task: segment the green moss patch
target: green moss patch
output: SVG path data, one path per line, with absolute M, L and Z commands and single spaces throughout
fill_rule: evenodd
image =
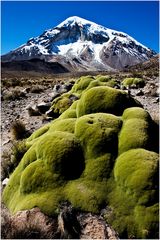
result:
M 84 153 L 86 159 L 100 156 L 108 152 L 110 152 L 114 155 L 118 154 L 117 153 L 117 144 L 118 138 L 117 136 L 122 124 L 121 120 L 120 118 L 110 114 L 100 113 L 96 113 L 98 114 L 91 114 L 83 116 L 78 119 L 77 119 L 75 127 L 75 134 L 80 141 L 83 148 Z
M 138 87 L 144 87 L 145 85 L 145 83 L 144 79 L 140 78 L 126 78 L 122 81 L 122 85 L 126 87 L 130 86 L 135 85 Z
M 123 125 L 121 131 L 119 135 L 119 154 L 120 154 L 130 149 L 140 148 L 144 148 L 150 150 L 156 150 L 154 145 L 155 139 L 153 139 L 153 135 L 157 135 L 153 126 L 153 122 L 150 117 L 148 113 L 144 109 L 136 107 L 132 107 L 125 110 L 122 116 L 123 120 Z
M 135 118 L 140 119 L 147 120 L 145 121 L 150 121 L 151 119 L 151 118 L 148 112 L 143 109 L 139 107 L 134 107 L 126 109 L 123 113 L 123 117 L 122 115 L 124 121 L 127 120 Z
M 156 177 L 158 166 L 158 156 L 159 155 L 154 152 L 149 151 L 142 149 L 134 149 L 125 152 L 117 158 L 116 163 L 114 169 L 114 173 L 115 179 L 117 183 L 127 194 L 132 195 L 136 198 L 140 198 L 139 199 L 140 202 L 141 196 L 144 196 L 145 192 L 147 193 L 154 194 L 155 189 L 156 191 L 155 185 L 155 181 L 149 181 L 155 177 Z M 154 190 L 149 192 L 145 190 Z M 143 204 L 147 204 L 147 202 L 143 202 Z M 146 199 L 144 200 L 148 200 L 150 199 Z
M 65 132 L 74 133 L 76 120 L 75 118 L 70 118 L 70 117 L 65 119 L 61 118 L 57 121 L 54 121 L 51 125 L 49 130 L 50 132 L 57 131 Z
M 129 119 L 123 123 L 123 126 L 119 136 L 119 154 L 120 154 L 130 149 L 141 148 L 147 148 L 147 147 L 149 143 L 149 123 L 141 119 Z
M 82 77 L 79 79 L 77 81 L 74 85 L 72 89 L 72 92 L 81 93 L 83 92 L 94 79 L 94 77 L 90 76 L 84 76 L 86 77 Z
M 96 76 L 96 80 L 100 81 L 101 82 L 107 82 L 111 80 L 112 78 L 112 77 L 108 75 L 103 75 L 105 76 L 101 75 L 97 75 L 99 76 Z
M 122 238 L 128 238 L 130 235 L 133 238 L 154 238 L 158 237 L 158 210 L 156 202 L 158 201 L 158 188 L 156 180 L 158 177 L 158 155 L 154 152 L 149 151 L 142 149 L 133 149 L 135 150 L 130 150 L 124 153 L 117 158 L 114 169 L 115 183 L 114 187 L 109 195 L 109 204 L 113 210 L 109 216 L 106 216 L 107 219 L 114 228 L 117 229 Z
M 111 174 L 115 159 L 113 158 L 112 154 L 107 153 L 97 158 L 89 159 L 86 164 L 86 167 L 83 174 L 84 177 L 89 180 L 96 181 L 100 182 L 101 180 L 103 182 L 108 180 Z
M 100 210 L 101 206 L 103 206 L 105 202 L 107 189 L 106 188 L 106 182 L 100 182 L 90 181 L 82 178 L 82 179 L 69 183 L 68 184 L 65 189 L 66 195 L 68 200 L 76 207 L 84 211 L 88 211 L 96 213 Z
M 122 91 L 108 87 L 95 87 L 91 89 L 90 89 L 83 94 L 77 105 L 77 116 L 79 117 L 88 114 L 92 113 L 101 112 L 109 113 L 117 115 L 121 115 L 126 108 L 134 106 L 138 106 L 138 104 L 134 99 L 129 97 L 124 91 Z
M 65 94 L 66 95 L 63 95 L 59 97 L 54 100 L 53 99 L 52 105 L 52 109 L 54 112 L 55 113 L 59 115 L 69 108 L 71 106 L 72 102 L 70 98 Z

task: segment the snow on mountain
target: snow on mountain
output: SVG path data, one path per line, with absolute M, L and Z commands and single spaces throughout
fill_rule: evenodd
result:
M 43 59 L 46 61 L 56 62 L 57 61 L 66 67 L 71 70 L 106 70 L 121 69 L 127 66 L 130 66 L 147 60 L 155 54 L 155 52 L 146 47 L 125 33 L 106 28 L 90 21 L 74 16 L 75 17 L 70 17 L 52 29 L 47 30 L 39 36 L 34 38 L 30 38 L 27 43 L 12 51 L 2 57 L 2 61 L 25 60 L 36 58 Z

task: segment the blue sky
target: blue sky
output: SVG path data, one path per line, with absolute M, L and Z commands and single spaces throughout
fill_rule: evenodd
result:
M 158 23 L 158 1 L 133 1 L 135 2 L 127 1 L 117 2 L 113 1 L 81 2 L 65 2 L 29 1 L 6 1 L 2 1 L 1 10 L 2 11 L 1 18 L 1 54 L 6 53 L 18 47 L 27 41 L 29 38 L 38 36 L 45 30 L 55 26 L 70 16 L 78 16 L 87 19 L 112 29 L 125 32 L 143 44 L 158 52 L 159 52 L 158 44 L 159 40 L 158 38 L 159 34 Z

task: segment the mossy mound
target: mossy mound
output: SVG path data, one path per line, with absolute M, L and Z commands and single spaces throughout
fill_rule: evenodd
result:
M 89 211 L 95 213 L 96 213 L 100 210 L 101 206 L 103 206 L 105 202 L 107 193 L 106 182 L 99 182 L 93 181 L 86 179 L 80 178 L 82 179 L 76 180 L 73 184 L 73 182 L 68 183 L 68 185 L 66 185 L 65 192 L 67 197 L 73 205 L 74 206 L 79 209 L 81 209 L 84 211 Z
M 77 80 L 72 89 L 72 92 L 75 92 L 81 94 L 89 85 L 94 79 L 95 81 L 95 78 L 91 76 L 84 76 L 86 77 L 81 77 L 81 78 Z
M 40 195 L 44 195 L 50 193 L 54 195 L 59 191 L 63 190 L 66 182 L 70 180 L 79 178 L 84 168 L 84 160 L 82 151 L 78 140 L 74 136 L 73 134 L 65 132 L 57 132 L 59 131 L 51 132 L 51 131 L 46 134 L 42 135 L 38 140 L 27 152 L 24 156 L 19 165 L 14 172 L 11 177 L 10 182 L 7 186 L 4 192 L 4 199 L 6 203 L 10 209 L 13 213 L 26 208 L 33 208 L 35 205 L 41 208 L 41 210 L 45 212 L 46 207 L 48 209 L 48 204 L 51 206 L 53 203 L 49 203 L 49 199 L 46 199 L 46 203 L 44 203 L 44 206 L 41 206 L 41 201 L 39 201 Z M 53 214 L 56 209 L 50 207 L 50 212 L 47 210 L 47 214 Z M 54 202 L 54 198 L 50 200 Z M 11 201 L 11 199 L 15 199 L 15 201 Z M 55 203 L 53 205 L 55 208 Z M 30 202 L 27 200 L 30 199 Z
M 99 75 L 97 76 L 85 76 L 81 77 L 75 81 L 75 83 L 72 88 L 69 92 L 65 93 L 58 97 L 53 100 L 51 109 L 53 110 L 55 114 L 60 115 L 71 106 L 73 102 L 77 100 L 77 98 L 81 98 L 81 95 L 85 92 L 94 87 L 103 86 L 108 86 L 113 88 L 117 83 L 115 79 L 110 76 L 105 76 Z
M 108 87 L 94 87 L 85 92 L 82 96 L 77 105 L 77 116 L 79 117 L 88 114 L 92 113 L 101 112 L 109 113 L 121 116 L 124 110 L 127 108 L 135 106 L 139 106 L 139 105 L 134 99 L 130 97 L 123 91 L 115 89 Z
M 124 121 L 126 120 L 133 119 L 135 118 L 144 120 L 149 121 L 151 120 L 151 118 L 148 112 L 143 109 L 139 107 L 134 107 L 126 109 L 123 113 L 123 117 L 122 115 Z
M 5 188 L 3 194 L 3 200 L 13 214 L 20 210 L 30 209 L 36 206 L 40 208 L 42 212 L 52 216 L 56 214 L 60 202 L 67 200 L 72 203 L 74 207 L 84 211 L 89 211 L 97 213 L 107 204 L 113 210 L 105 215 L 107 220 L 118 232 L 121 238 L 148 238 L 157 237 L 158 227 L 157 212 L 158 192 L 158 155 L 155 151 L 152 143 L 158 133 L 153 127 L 153 122 L 149 115 L 144 109 L 137 107 L 139 104 L 124 92 L 105 86 L 96 86 L 89 88 L 90 84 L 99 84 L 100 81 L 92 77 L 87 77 L 79 80 L 78 84 L 82 84 L 81 89 L 76 85 L 77 92 L 83 90 L 80 95 L 80 99 L 76 101 L 63 112 L 60 117 L 36 131 L 26 140 L 26 144 L 29 148 L 25 154 L 17 167 L 10 177 L 9 182 Z M 108 83 L 106 79 L 102 79 L 102 84 Z M 140 217 L 144 214 L 144 218 Z
M 118 133 L 121 128 L 122 123 L 121 118 L 115 116 L 110 114 L 100 113 L 96 113 L 98 114 L 91 114 L 83 116 L 78 119 L 77 119 L 75 127 L 75 133 L 76 137 L 80 140 L 84 153 L 86 159 L 95 158 L 96 158 L 106 153 L 112 153 L 113 155 L 117 155 L 117 153 Z
M 145 86 L 145 82 L 144 79 L 140 78 L 126 78 L 122 81 L 122 85 L 126 87 L 134 85 L 137 87 L 140 87 L 141 88 Z
M 156 151 L 156 147 L 154 145 L 154 140 L 156 143 L 156 140 L 152 137 L 157 134 L 154 128 L 154 125 L 149 115 L 144 109 L 136 107 L 134 107 L 125 110 L 122 116 L 123 120 L 123 126 L 119 135 L 119 154 L 120 154 L 130 149 L 140 148 L 144 148 L 152 151 L 152 150 Z
M 109 195 L 109 204 L 113 210 L 112 214 L 106 217 L 107 219 L 112 225 L 120 234 L 124 238 L 128 238 L 129 235 L 135 238 L 141 238 L 145 239 L 148 238 L 152 239 L 158 237 L 158 210 L 157 206 L 158 196 L 158 187 L 157 183 L 158 175 L 158 155 L 154 152 L 149 151 L 142 149 L 134 149 L 126 152 L 120 155 L 116 160 L 114 170 L 115 184 L 112 191 Z
M 138 203 L 143 204 L 147 204 L 150 202 L 150 198 L 155 199 L 150 195 L 154 195 L 156 191 L 155 180 L 157 176 L 158 172 L 157 173 L 158 165 L 158 155 L 157 153 L 146 150 L 144 149 L 139 148 L 127 151 L 119 156 L 116 160 L 114 171 L 115 180 L 120 187 L 127 193 L 125 194 L 132 195 L 134 199 L 138 199 Z M 151 190 L 153 191 L 148 191 Z
M 112 78 L 112 77 L 108 75 L 103 75 L 105 76 L 101 75 L 97 75 L 99 76 L 96 76 L 96 80 L 100 81 L 101 82 L 107 82 L 111 80 Z
M 69 98 L 67 94 L 63 94 L 62 96 L 58 97 L 54 100 L 53 99 L 52 106 L 51 108 L 55 111 L 53 112 L 56 113 L 58 115 L 62 114 L 62 113 L 70 107 L 72 103 L 71 99 Z

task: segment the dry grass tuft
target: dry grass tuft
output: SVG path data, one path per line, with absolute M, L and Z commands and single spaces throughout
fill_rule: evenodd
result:
M 25 125 L 22 121 L 18 120 L 17 120 L 12 124 L 11 129 L 12 138 L 16 140 L 18 140 L 23 139 L 27 137 L 27 131 Z

